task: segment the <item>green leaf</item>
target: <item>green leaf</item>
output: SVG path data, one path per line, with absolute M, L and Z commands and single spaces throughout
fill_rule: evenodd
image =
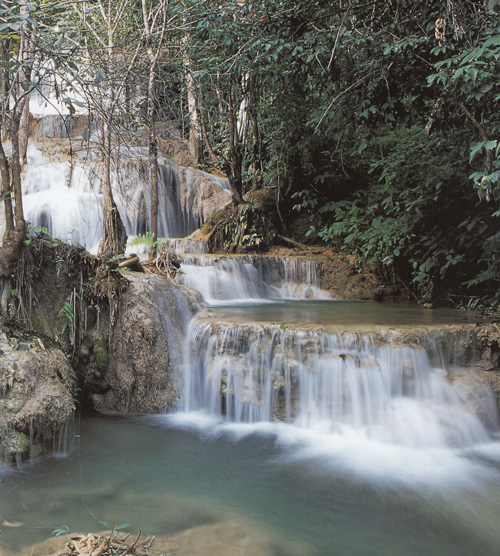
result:
M 481 142 L 482 143 L 478 143 L 472 146 L 470 152 L 470 157 L 469 162 L 473 162 L 472 161 L 477 153 L 483 148 L 484 144 Z
M 484 42 L 483 47 L 483 48 L 487 48 L 491 46 L 499 46 L 500 44 L 500 35 L 496 35 L 496 36 L 491 37 Z
M 69 533 L 69 527 L 66 525 L 64 525 L 60 527 L 53 530 L 52 532 L 52 536 L 58 537 L 65 534 Z
M 468 53 L 462 60 L 460 65 L 464 65 L 472 59 L 478 55 L 478 51 L 479 50 L 475 49 L 474 50 Z

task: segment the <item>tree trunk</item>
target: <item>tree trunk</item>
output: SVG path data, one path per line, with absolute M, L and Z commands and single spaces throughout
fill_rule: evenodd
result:
M 22 169 L 21 164 L 20 139 L 19 135 L 22 113 L 28 98 L 26 95 L 23 100 L 18 105 L 12 117 L 12 187 L 14 194 L 15 208 L 14 206 L 15 228 L 20 231 L 24 229 L 24 235 L 26 232 L 26 224 L 24 220 L 22 186 L 21 173 Z
M 10 168 L 8 160 L 3 147 L 3 145 L 0 141 L 0 172 L 2 183 L 2 200 L 4 204 L 5 223 L 6 231 L 12 231 L 14 228 L 14 220 L 11 190 Z
M 251 120 L 253 141 L 253 189 L 258 189 L 262 187 L 263 169 L 262 160 L 261 143 L 257 115 L 257 106 L 258 100 L 255 81 L 255 77 L 252 72 L 249 77 L 249 111 L 251 116 Z
M 2 177 L 2 189 L 5 194 L 4 204 L 6 217 L 6 227 L 0 252 L 0 276 L 1 280 L 0 309 L 3 315 L 8 316 L 8 309 L 12 286 L 12 280 L 16 265 L 19 260 L 23 243 L 26 238 L 27 227 L 24 218 L 22 193 L 21 168 L 19 145 L 19 129 L 22 111 L 27 100 L 26 95 L 17 106 L 12 115 L 12 150 L 11 181 L 9 177 L 9 166 L 2 147 L 0 151 L 0 173 Z M 10 184 L 14 193 L 15 206 L 13 212 L 10 194 Z
M 19 89 L 18 94 L 21 99 L 26 94 L 26 90 L 30 86 L 32 70 L 33 50 L 33 32 L 23 25 L 21 29 L 21 35 L 19 41 L 19 47 L 18 56 L 22 66 L 18 76 L 19 81 L 18 86 Z M 18 139 L 19 151 L 19 158 L 21 166 L 27 163 L 27 152 L 29 133 L 29 124 L 30 118 L 29 101 L 23 101 L 22 109 L 20 111 L 20 118 L 18 130 L 19 135 Z M 21 13 L 27 14 L 27 7 L 26 9 L 27 0 L 21 0 Z M 24 83 L 24 88 L 21 84 Z
M 238 117 L 236 109 L 236 97 L 233 86 L 229 91 L 228 104 L 229 126 L 229 150 L 227 159 L 224 164 L 224 169 L 227 175 L 234 202 L 238 204 L 243 202 L 242 195 L 243 186 L 242 181 L 242 152 L 240 140 L 238 132 Z
M 156 243 L 158 235 L 159 188 L 158 179 L 158 147 L 156 133 L 155 113 L 154 104 L 154 92 L 155 72 L 154 67 L 150 67 L 150 71 L 148 89 L 148 109 L 149 131 L 149 152 L 148 156 L 149 160 L 151 176 L 151 198 L 150 221 L 150 230 L 153 237 L 153 243 L 150 247 L 150 257 L 153 258 L 156 256 Z
M 190 68 L 191 63 L 187 54 L 184 54 L 184 60 L 186 84 L 189 118 L 189 147 L 190 153 L 193 158 L 195 163 L 198 164 L 201 162 L 203 154 L 202 133 L 200 120 L 197 107 L 195 83 Z
M 158 37 L 158 42 L 153 50 L 153 28 L 155 27 L 156 17 L 151 20 L 151 13 L 149 12 L 146 0 L 142 0 L 142 11 L 147 51 L 150 63 L 149 70 L 147 97 L 147 124 L 149 128 L 149 150 L 148 157 L 150 166 L 151 178 L 151 197 L 150 220 L 150 230 L 153 237 L 153 242 L 150 248 L 150 258 L 156 257 L 157 248 L 158 226 L 159 196 L 158 169 L 158 146 L 156 128 L 155 85 L 158 59 L 165 34 L 167 19 L 166 4 L 161 4 L 162 22 Z
M 19 132 L 19 152 L 21 167 L 27 163 L 27 153 L 29 134 L 30 113 L 29 108 L 29 104 L 30 103 L 26 102 L 22 111 L 20 119 Z
M 103 124 L 103 145 L 104 167 L 104 173 L 102 182 L 104 203 L 103 210 L 103 238 L 98 252 L 106 257 L 112 257 L 123 253 L 125 249 L 127 238 L 126 232 L 122 221 L 114 200 L 111 185 L 111 130 L 109 124 Z

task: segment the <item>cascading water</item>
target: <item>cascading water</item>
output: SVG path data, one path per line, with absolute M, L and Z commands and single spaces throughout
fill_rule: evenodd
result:
M 26 219 L 34 228 L 43 227 L 48 229 L 53 237 L 80 244 L 95 253 L 102 236 L 102 207 L 103 201 L 101 189 L 102 163 L 97 152 L 91 150 L 74 153 L 76 141 L 82 136 L 73 137 L 73 144 L 69 138 L 74 133 L 81 132 L 79 121 L 53 114 L 38 118 L 34 139 L 30 139 L 28 151 L 28 163 L 24 171 L 23 186 Z M 160 157 L 158 173 L 159 190 L 158 235 L 162 237 L 182 238 L 190 234 L 215 212 L 227 204 L 231 198 L 227 180 L 192 168 L 177 167 L 164 157 Z M 151 181 L 147 148 L 134 146 L 116 145 L 114 156 L 120 162 L 112 165 L 111 180 L 116 203 L 129 237 L 146 233 L 150 228 Z
M 73 531 L 102 529 L 96 518 L 112 523 L 132 522 L 165 536 L 199 525 L 205 528 L 222 523 L 213 536 L 222 536 L 223 550 L 213 550 L 218 554 L 241 553 L 241 545 L 228 548 L 225 523 L 244 515 L 257 525 L 254 540 L 274 528 L 280 540 L 244 554 L 376 556 L 391 554 L 459 556 L 497 556 L 499 543 L 500 455 L 496 406 L 489 391 L 468 390 L 459 368 L 450 372 L 448 361 L 430 341 L 425 349 L 395 345 L 389 332 L 383 342 L 366 332 L 336 334 L 300 326 L 305 313 L 295 327 L 271 304 L 271 324 L 234 321 L 210 313 L 194 317 L 184 338 L 191 304 L 175 290 L 162 292 L 160 287 L 152 301 L 163 312 L 170 362 L 177 367 L 182 388 L 176 414 L 126 418 L 100 416 L 82 420 L 77 458 L 66 452 L 67 429 L 56 440 L 54 451 L 68 458 L 45 459 L 12 479 L 0 481 L 0 498 L 5 526 L 0 532 L 0 543 L 18 549 L 47 535 L 63 520 Z M 284 306 L 292 300 L 324 299 L 314 262 L 298 258 L 197 256 L 207 251 L 205 243 L 174 238 L 168 243 L 183 259 L 179 281 L 198 289 L 210 305 L 277 300 Z M 24 183 L 27 219 L 34 225 L 49 228 L 53 235 L 96 249 L 101 235 L 100 163 L 76 158 L 71 164 L 63 150 L 49 159 L 31 144 Z M 190 169 L 175 168 L 163 158 L 160 167 L 161 194 L 160 235 L 184 237 L 219 207 L 215 201 L 206 204 L 207 191 L 228 200 L 227 181 Z M 144 147 L 122 154 L 120 167 L 112 171 L 117 204 L 130 236 L 148 230 L 149 174 Z M 46 101 L 42 96 L 32 99 L 32 105 L 44 115 L 36 133 L 38 141 L 71 137 L 79 125 L 69 117 L 64 123 L 55 113 L 46 118 Z M 207 546 L 200 543 L 199 553 L 207 554 Z M 329 302 L 317 301 L 328 313 Z M 185 535 L 190 542 L 201 532 Z M 233 308 L 224 307 L 226 318 Z
M 215 305 L 223 303 L 250 302 L 258 300 L 281 299 L 329 299 L 331 295 L 319 288 L 317 265 L 313 260 L 302 258 L 290 258 L 247 256 L 218 256 L 189 254 L 181 256 L 181 266 L 177 281 L 200 291 L 205 301 L 210 304 Z
M 279 419 L 302 429 L 316 429 L 328 434 L 354 434 L 380 443 L 418 448 L 465 448 L 488 441 L 491 431 L 497 429 L 496 410 L 493 398 L 486 398 L 491 406 L 483 408 L 483 415 L 488 415 L 488 423 L 483 423 L 478 415 L 470 410 L 470 398 L 465 389 L 450 385 L 445 370 L 432 366 L 424 350 L 405 347 L 375 346 L 370 337 L 351 334 L 336 335 L 275 326 L 252 325 L 242 326 L 217 325 L 203 318 L 192 322 L 188 338 L 182 402 L 183 411 L 203 411 L 222 420 L 239 423 L 259 423 Z
M 53 237 L 70 241 L 95 251 L 102 236 L 102 206 L 103 200 L 98 187 L 95 187 L 96 175 L 87 167 L 80 165 L 71 165 L 66 162 L 53 163 L 39 152 L 34 146 L 30 144 L 28 152 L 28 165 L 23 182 L 23 201 L 26 220 L 35 228 L 42 227 L 47 228 Z
M 188 254 L 204 254 L 208 253 L 208 247 L 206 241 L 202 240 L 195 240 L 188 238 L 165 238 L 159 248 L 163 249 L 172 250 L 176 255 L 181 256 Z

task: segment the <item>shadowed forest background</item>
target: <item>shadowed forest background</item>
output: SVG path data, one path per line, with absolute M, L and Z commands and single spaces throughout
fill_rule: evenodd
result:
M 27 100 L 34 92 L 61 101 L 70 115 L 83 110 L 98 122 L 105 175 L 112 164 L 112 137 L 119 134 L 125 142 L 140 126 L 148 127 L 151 168 L 158 161 L 158 123 L 168 121 L 178 124 L 189 143 L 194 165 L 228 176 L 234 202 L 241 203 L 244 194 L 253 189 L 270 188 L 276 201 L 280 231 L 302 242 L 342 245 L 407 287 L 416 300 L 474 307 L 498 305 L 500 272 L 499 189 L 500 165 L 500 29 L 497 2 L 461 0 L 413 0 L 313 2 L 280 0 L 230 2 L 179 0 L 30 2 L 15 0 L 1 4 L 2 132 L 13 144 L 12 154 L 0 153 L 3 192 L 9 241 L 4 241 L 4 272 L 26 232 L 19 175 L 26 155 Z M 124 243 L 108 182 L 103 179 L 105 250 L 119 253 Z M 155 186 L 152 182 L 150 231 L 156 239 Z

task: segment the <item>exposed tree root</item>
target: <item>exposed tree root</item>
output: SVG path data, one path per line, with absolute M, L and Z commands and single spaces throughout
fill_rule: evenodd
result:
M 156 258 L 142 263 L 145 271 L 149 273 L 159 274 L 159 275 L 173 279 L 177 273 L 180 267 L 180 261 L 173 251 L 163 251 L 158 254 Z

